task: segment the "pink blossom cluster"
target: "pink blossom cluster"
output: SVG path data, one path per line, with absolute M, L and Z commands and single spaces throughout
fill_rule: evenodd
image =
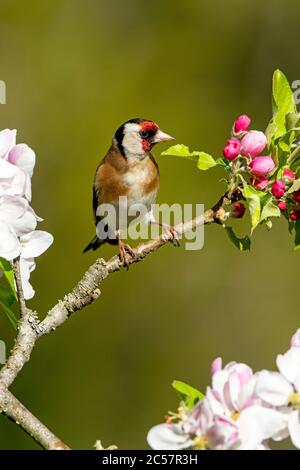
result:
M 239 160 L 244 161 L 246 165 L 240 165 L 241 172 L 249 176 L 251 185 L 257 190 L 272 194 L 275 202 L 279 208 L 291 221 L 297 221 L 300 217 L 300 189 L 290 194 L 289 190 L 296 178 L 296 174 L 291 169 L 288 164 L 279 169 L 270 155 L 262 154 L 267 148 L 267 140 L 266 136 L 263 132 L 256 130 L 248 130 L 252 120 L 246 115 L 242 115 L 235 120 L 233 127 L 233 134 L 232 138 L 228 140 L 226 145 L 223 150 L 223 157 L 232 165 L 234 161 Z M 238 218 L 243 217 L 245 210 L 242 203 L 233 204 L 232 216 Z
M 35 153 L 27 144 L 16 144 L 16 130 L 5 129 L 0 132 L 0 257 L 10 261 L 20 257 L 20 266 L 21 276 L 24 293 L 26 299 L 34 297 L 34 291 L 29 281 L 31 273 L 36 268 L 35 258 L 42 254 L 53 243 L 53 237 L 47 232 L 36 230 L 37 222 L 43 221 L 35 213 L 30 204 L 31 200 L 31 179 L 33 174 L 36 158 Z
M 221 358 L 215 359 L 212 364 L 211 371 L 212 378 L 204 399 L 198 402 L 192 409 L 188 409 L 184 404 L 180 407 L 177 414 L 172 414 L 167 418 L 165 423 L 154 426 L 148 433 L 148 442 L 151 448 L 158 450 L 192 449 L 199 450 L 269 450 L 271 440 L 280 441 L 289 437 L 296 448 L 300 449 L 300 328 L 292 338 L 290 348 L 285 354 L 278 354 L 276 361 L 278 371 L 263 370 L 254 374 L 251 368 L 245 364 L 232 362 L 223 367 Z

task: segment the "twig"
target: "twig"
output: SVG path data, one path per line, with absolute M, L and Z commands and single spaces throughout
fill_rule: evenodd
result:
M 25 301 L 23 289 L 21 280 L 20 265 L 20 258 L 16 258 L 12 263 L 16 285 L 17 291 L 20 307 L 20 311 L 21 317 L 25 316 L 27 312 L 27 309 Z
M 4 388 L 0 389 L 0 411 L 4 413 L 9 418 L 13 420 L 17 424 L 39 444 L 45 449 L 50 450 L 69 450 L 69 447 L 58 438 L 22 404 L 17 399 L 11 392 Z

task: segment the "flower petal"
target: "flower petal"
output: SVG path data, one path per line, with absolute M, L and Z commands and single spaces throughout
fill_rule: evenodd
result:
M 21 243 L 23 247 L 22 250 L 22 255 L 21 253 L 22 258 L 34 258 L 39 256 L 46 251 L 53 242 L 53 237 L 50 233 L 43 231 L 35 231 L 21 237 Z
M 299 373 L 300 369 L 300 348 L 296 347 L 293 347 L 287 351 L 284 355 L 278 355 L 276 360 L 277 366 L 282 375 L 286 378 L 289 382 L 294 383 L 295 379 Z
M 32 286 L 29 281 L 31 272 L 35 269 L 36 265 L 35 264 L 34 259 L 22 259 L 21 257 L 20 262 L 20 270 L 22 285 L 24 296 L 25 299 L 28 300 L 33 298 L 35 294 L 35 292 Z
M 28 207 L 28 204 L 26 200 L 22 198 L 14 196 L 3 196 L 0 201 L 0 220 L 9 223 L 13 222 L 23 216 L 25 212 Z
M 21 217 L 17 219 L 13 222 L 11 224 L 13 228 L 18 236 L 22 236 L 30 232 L 34 231 L 37 225 L 37 220 L 33 211 L 32 211 L 30 207 L 29 207 L 27 211 Z
M 0 158 L 3 158 L 15 144 L 16 140 L 16 130 L 12 130 L 7 129 L 0 131 Z
M 239 448 L 242 450 L 255 450 L 264 441 L 284 430 L 287 426 L 287 415 L 275 410 L 263 407 L 258 405 L 255 405 L 244 410 L 241 414 L 237 422 L 239 429 L 239 435 L 241 443 Z
M 180 428 L 180 425 L 174 424 L 162 424 L 152 427 L 149 432 L 147 437 L 147 441 L 150 447 L 155 450 L 177 450 L 189 448 L 192 444 L 193 441 L 190 439 L 189 435 L 183 434 Z
M 292 442 L 299 450 L 300 448 L 300 410 L 295 410 L 289 414 L 288 426 Z
M 21 251 L 21 246 L 17 237 L 14 231 L 9 225 L 4 222 L 0 222 L 0 257 L 4 258 L 9 261 L 13 260 L 19 256 Z
M 10 151 L 8 155 L 8 161 L 13 164 L 17 166 L 21 169 L 27 174 L 31 177 L 32 176 L 36 160 L 36 156 L 34 151 L 26 144 L 18 144 L 13 147 Z
M 293 387 L 280 373 L 276 372 L 271 372 L 264 370 L 257 374 L 257 380 L 255 388 L 255 393 L 259 398 L 265 402 L 274 406 L 281 406 L 288 405 L 290 395 L 293 391 Z

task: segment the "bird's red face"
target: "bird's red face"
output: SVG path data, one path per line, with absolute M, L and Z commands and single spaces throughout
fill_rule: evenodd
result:
M 118 129 L 114 137 L 119 148 L 124 155 L 128 158 L 132 156 L 143 158 L 146 154 L 150 152 L 153 145 L 162 142 L 174 140 L 174 138 L 160 130 L 158 125 L 154 121 L 139 119 L 132 119 Z

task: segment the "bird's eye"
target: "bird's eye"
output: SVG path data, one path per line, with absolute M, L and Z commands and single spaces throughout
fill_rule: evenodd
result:
M 147 131 L 142 131 L 141 130 L 140 135 L 143 139 L 147 139 L 149 136 L 149 132 Z

